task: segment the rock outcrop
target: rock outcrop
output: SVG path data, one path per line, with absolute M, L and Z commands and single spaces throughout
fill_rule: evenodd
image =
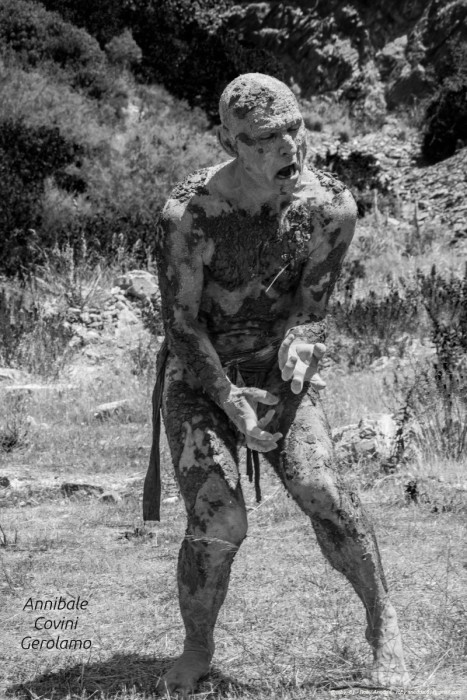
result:
M 467 41 L 467 0 L 454 0 L 450 2 L 443 0 L 432 0 L 427 5 L 422 15 L 407 36 L 385 46 L 377 55 L 377 62 L 383 79 L 387 80 L 386 95 L 389 108 L 394 107 L 400 104 L 410 104 L 433 93 L 445 77 L 455 72 L 460 52 L 466 51 Z M 402 56 L 401 45 L 405 42 Z
M 293 2 L 265 2 L 236 4 L 221 16 L 223 25 L 234 32 L 241 44 L 268 51 L 280 61 L 290 82 L 300 89 L 302 97 L 332 92 L 361 103 L 371 95 L 373 102 L 383 100 L 383 92 L 390 107 L 411 103 L 433 93 L 439 80 L 452 70 L 457 52 L 465 47 L 467 38 L 467 0 L 432 0 L 428 3 L 423 0 L 374 0 L 297 0 Z
M 348 83 L 356 81 L 365 65 L 374 54 L 368 33 L 357 11 L 349 4 L 340 3 L 340 7 L 323 17 L 314 11 L 292 6 L 287 3 L 262 2 L 234 7 L 223 17 L 228 29 L 234 30 L 239 40 L 270 52 L 283 63 L 288 78 L 299 86 L 303 98 L 318 93 L 338 90 Z
M 309 150 L 309 158 L 312 166 L 330 171 L 352 190 L 361 208 L 365 209 L 374 203 L 370 199 L 382 194 L 392 201 L 394 206 L 404 210 L 404 220 L 413 222 L 420 226 L 429 225 L 433 227 L 442 224 L 448 227 L 452 234 L 451 243 L 467 238 L 467 202 L 465 197 L 467 165 L 467 148 L 463 148 L 450 158 L 433 165 L 420 164 L 420 136 L 398 125 L 396 120 L 389 119 L 379 132 L 355 138 L 351 142 L 344 144 L 324 138 L 319 134 L 313 134 Z

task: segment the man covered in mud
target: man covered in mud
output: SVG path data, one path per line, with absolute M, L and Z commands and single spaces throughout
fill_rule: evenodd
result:
M 227 592 L 232 562 L 247 532 L 247 520 L 239 473 L 238 448 L 241 437 L 248 448 L 249 473 L 254 461 L 258 496 L 259 454 L 271 465 L 302 510 L 310 517 L 322 552 L 332 566 L 346 576 L 367 610 L 367 636 L 375 658 L 370 681 L 382 685 L 403 685 L 408 682 L 396 616 L 389 599 L 374 533 L 362 510 L 357 494 L 345 485 L 333 455 L 329 428 L 317 394 L 324 385 L 318 373 L 318 363 L 324 352 L 323 321 L 329 299 L 356 225 L 356 205 L 349 191 L 333 178 L 305 167 L 306 133 L 295 96 L 282 81 L 256 73 L 241 75 L 227 86 L 220 99 L 220 142 L 232 160 L 194 173 L 176 187 L 163 210 L 158 242 L 158 263 L 166 341 L 159 358 L 159 378 L 153 401 L 157 443 L 159 404 L 189 521 L 177 564 L 180 606 L 186 632 L 184 651 L 160 682 L 161 689 L 186 697 L 209 669 L 214 650 L 214 625 Z M 145 519 L 160 519 L 155 501 L 154 466 L 158 447 L 154 445 L 145 490 Z

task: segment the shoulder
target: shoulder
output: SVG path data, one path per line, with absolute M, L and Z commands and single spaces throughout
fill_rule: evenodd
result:
M 351 222 L 355 222 L 357 218 L 357 206 L 354 197 L 348 188 L 340 181 L 335 178 L 330 174 L 319 170 L 313 170 L 307 172 L 310 182 L 309 189 L 310 193 L 309 200 L 320 208 L 325 209 L 327 213 L 334 220 L 345 220 Z
M 209 168 L 205 168 L 194 172 L 187 176 L 174 187 L 161 213 L 161 223 L 166 224 L 170 223 L 179 224 L 186 214 L 193 199 L 208 193 L 206 184 L 209 174 Z
M 188 220 L 192 222 L 193 214 L 197 215 L 201 210 L 208 215 L 224 203 L 223 199 L 216 185 L 220 171 L 226 166 L 225 162 L 218 165 L 198 170 L 187 176 L 174 187 L 161 213 L 161 224 L 173 224 L 177 227 Z

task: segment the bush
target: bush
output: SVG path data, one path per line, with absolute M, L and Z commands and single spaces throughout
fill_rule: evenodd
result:
M 40 224 L 43 191 L 45 178 L 60 171 L 64 166 L 74 161 L 80 151 L 78 147 L 64 139 L 57 128 L 44 127 L 34 128 L 28 127 L 21 121 L 15 122 L 6 120 L 0 123 L 0 227 L 2 231 L 0 242 L 0 267 L 2 271 L 12 274 L 38 261 L 45 244 L 44 239 L 39 242 L 36 231 Z
M 404 354 L 406 334 L 415 331 L 418 325 L 419 304 L 416 290 L 406 289 L 403 297 L 397 289 L 391 289 L 386 297 L 380 299 L 374 291 L 370 291 L 366 298 L 352 301 L 352 286 L 344 302 L 338 302 L 331 306 L 330 312 L 337 331 L 335 340 L 330 354 L 335 354 L 337 362 L 346 356 L 349 368 L 364 369 L 375 360 L 392 352 L 396 349 L 400 356 Z M 357 278 L 362 274 L 358 268 L 353 274 Z M 354 277 L 350 277 L 351 285 Z
M 453 155 L 459 145 L 463 146 L 467 145 L 467 49 L 456 50 L 450 64 L 453 68 L 451 73 L 447 72 L 438 92 L 430 102 L 426 110 L 424 122 L 424 133 L 422 145 L 422 153 L 427 162 L 434 163 L 440 161 Z
M 85 89 L 95 96 L 99 96 L 109 89 L 109 80 L 105 73 L 106 59 L 97 42 L 87 32 L 64 21 L 57 13 L 49 12 L 40 5 L 22 0 L 0 0 L 0 45 L 16 54 L 24 66 L 34 67 L 40 64 L 51 62 L 65 71 L 74 87 Z
M 20 368 L 30 372 L 44 376 L 56 376 L 70 350 L 69 343 L 72 337 L 72 332 L 66 323 L 65 314 L 57 312 L 53 313 L 34 298 L 34 290 L 23 289 L 16 293 L 4 288 L 0 290 L 0 361 L 4 366 Z
M 435 376 L 440 394 L 449 402 L 455 396 L 461 395 L 467 397 L 465 369 L 467 357 L 467 267 L 464 279 L 453 277 L 446 279 L 439 274 L 434 265 L 429 276 L 418 273 L 418 279 L 420 291 L 427 314 L 431 324 L 431 335 L 436 351 L 437 358 L 435 366 Z
M 105 47 L 105 51 L 109 59 L 112 64 L 126 68 L 136 67 L 142 61 L 142 52 L 129 30 L 125 30 L 122 34 L 114 37 Z
M 57 12 L 66 20 L 80 27 L 84 27 L 90 34 L 96 38 L 101 46 L 105 46 L 113 37 L 122 33 L 126 29 L 125 16 L 125 9 L 127 5 L 132 3 L 124 0 L 83 0 L 41 0 L 41 4 L 45 6 L 48 10 Z
M 433 360 L 417 363 L 414 373 L 408 368 L 404 371 L 397 371 L 393 387 L 400 398 L 400 406 L 397 412 L 398 430 L 398 439 L 393 461 L 399 461 L 404 457 L 408 445 L 415 444 L 425 457 L 433 455 L 463 460 L 467 443 L 467 269 L 464 278 L 451 277 L 445 280 L 433 267 L 429 276 L 418 272 L 418 283 L 420 296 L 431 326 L 431 336 L 436 352 Z

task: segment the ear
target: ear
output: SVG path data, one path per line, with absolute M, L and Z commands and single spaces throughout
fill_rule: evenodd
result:
M 217 137 L 219 142 L 221 146 L 227 153 L 229 155 L 234 158 L 238 157 L 238 152 L 236 144 L 234 140 L 233 140 L 229 131 L 224 125 L 217 126 Z

